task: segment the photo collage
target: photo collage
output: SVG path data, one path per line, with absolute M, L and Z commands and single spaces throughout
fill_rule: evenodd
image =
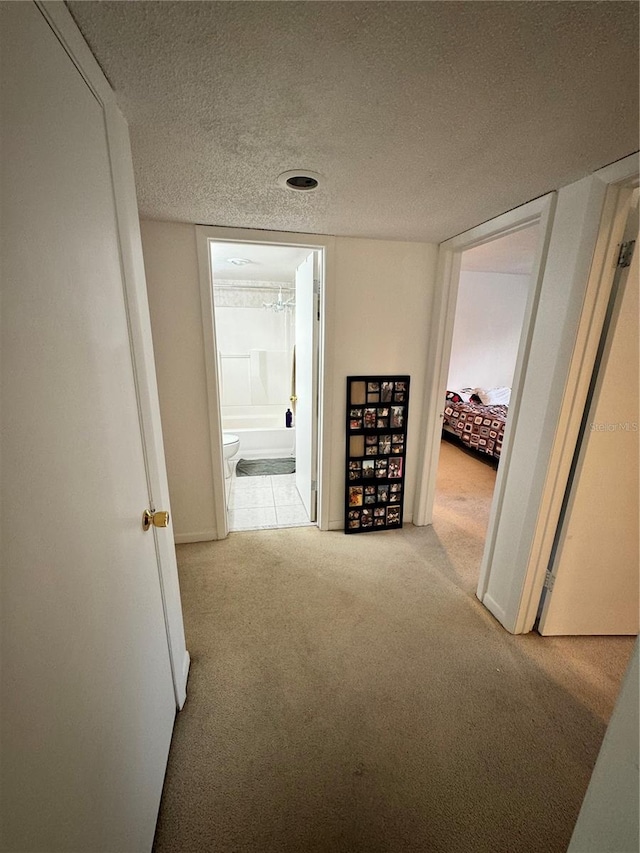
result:
M 369 376 L 365 377 L 347 377 L 347 420 L 345 533 L 352 533 L 401 527 L 402 523 L 406 431 L 408 410 L 409 376 L 384 377 Z

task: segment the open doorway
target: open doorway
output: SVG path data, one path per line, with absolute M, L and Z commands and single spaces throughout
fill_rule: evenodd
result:
M 539 227 L 536 223 L 462 252 L 450 356 L 447 370 L 446 395 L 442 402 L 442 431 L 433 510 L 433 524 L 463 587 L 473 594 L 477 587 L 496 480 L 508 418 L 514 377 L 540 235 Z
M 237 531 L 308 525 L 316 522 L 318 406 L 318 361 L 319 287 L 323 251 L 306 247 L 210 240 L 209 247 L 215 329 L 215 359 L 223 448 L 225 491 L 228 530 Z

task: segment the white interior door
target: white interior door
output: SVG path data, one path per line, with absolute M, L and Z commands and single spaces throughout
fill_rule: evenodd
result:
M 553 587 L 545 595 L 538 631 L 545 635 L 598 635 L 637 634 L 640 627 L 638 608 L 639 580 L 638 420 L 639 400 L 638 282 L 639 278 L 638 251 L 636 247 L 631 267 L 620 270 L 611 316 L 587 414 L 552 565 Z M 637 208 L 631 234 L 637 238 Z
M 296 485 L 311 522 L 316 520 L 317 476 L 317 390 L 318 314 L 319 293 L 313 282 L 318 280 L 316 252 L 312 252 L 296 270 L 295 282 L 296 298 L 295 321 L 296 369 L 296 402 L 295 417 L 296 439 Z
M 3 544 L 2 699 L 3 851 L 150 851 L 176 710 L 154 539 L 142 530 L 141 518 L 149 500 L 124 293 L 112 179 L 103 108 L 34 3 L 2 4 L 3 291 L 2 296 L 2 540 Z

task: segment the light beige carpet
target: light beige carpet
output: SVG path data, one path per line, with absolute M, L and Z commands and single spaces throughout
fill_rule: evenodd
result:
M 349 536 L 304 528 L 231 534 L 226 541 L 179 546 L 178 553 L 188 647 L 193 657 L 187 702 L 176 723 L 154 849 L 156 853 L 251 852 L 260 853 L 398 853 L 413 851 L 460 853 L 560 853 L 566 849 L 632 645 L 630 639 L 514 637 L 505 632 L 471 594 L 473 568 L 464 568 L 451 547 L 456 538 L 450 513 L 432 528 L 417 528 Z

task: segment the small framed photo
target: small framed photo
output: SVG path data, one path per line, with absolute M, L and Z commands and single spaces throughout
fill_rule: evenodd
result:
M 380 395 L 377 393 L 370 393 L 368 394 L 367 395 L 367 403 L 371 404 L 374 403 L 378 403 L 380 399 Z
M 391 409 L 391 428 L 400 428 L 404 426 L 404 406 L 393 406 Z
M 380 436 L 378 447 L 378 451 L 380 455 L 388 455 L 391 451 L 391 447 L 390 436 Z
M 361 486 L 349 486 L 349 506 L 362 506 L 363 500 L 363 490 Z
M 373 522 L 373 517 L 371 509 L 363 509 L 361 516 L 361 525 L 363 528 L 367 527 L 371 527 Z
M 363 500 L 364 505 L 369 505 L 374 504 L 376 503 L 376 499 L 375 495 L 369 495 L 365 494 Z
M 369 496 L 377 494 L 376 493 L 376 486 L 374 485 L 366 485 L 364 488 L 364 494 Z
M 356 459 L 356 460 L 352 459 L 350 460 L 349 461 L 349 470 L 358 470 L 358 472 L 361 468 L 361 461 Z
M 350 510 L 348 513 L 348 520 L 351 521 L 355 519 L 359 519 L 360 517 L 360 510 Z
M 375 460 L 375 474 L 376 478 L 383 479 L 387 477 L 387 458 L 381 459 L 379 458 Z
M 404 402 L 405 400 L 405 392 L 395 392 L 394 397 L 394 402 Z
M 380 388 L 380 383 L 376 381 L 369 381 L 367 384 L 367 393 L 370 393 L 379 392 Z
M 350 469 L 349 472 L 349 480 L 353 481 L 361 479 L 362 473 L 360 468 L 356 469 Z
M 365 458 L 362 463 L 362 474 L 363 478 L 370 478 L 374 477 L 374 471 L 375 467 L 373 459 L 367 459 Z
M 392 443 L 395 444 L 402 444 L 404 440 L 404 435 L 402 434 L 394 434 L 392 437 Z
M 377 435 L 373 434 L 373 435 L 370 434 L 365 436 L 365 445 L 376 445 L 378 441 L 378 439 Z
M 404 381 L 396 381 L 395 384 L 395 391 L 398 392 L 405 392 L 406 390 L 406 382 Z
M 381 394 L 380 396 L 381 402 L 391 402 L 392 398 L 393 390 L 393 382 L 387 381 L 383 381 L 381 384 Z
M 392 457 L 388 463 L 388 475 L 389 479 L 400 479 L 402 476 L 403 464 L 403 460 L 401 457 L 396 459 Z
M 376 456 L 377 454 L 377 448 L 374 444 L 373 446 L 367 446 L 365 449 L 365 454 L 368 456 Z
M 385 503 L 389 502 L 389 484 L 380 484 L 377 488 L 377 499 L 378 503 Z
M 401 492 L 402 488 L 402 484 L 400 483 L 392 483 L 394 484 L 390 484 L 390 489 L 391 493 L 396 493 Z
M 400 507 L 396 506 L 389 506 L 387 509 L 387 514 L 386 518 L 387 520 L 387 524 L 391 525 L 400 524 Z
M 392 453 L 395 454 L 402 454 L 404 450 L 404 445 L 402 444 L 396 444 L 392 446 Z
M 361 418 L 350 418 L 350 430 L 360 430 L 363 426 L 363 422 Z
M 401 494 L 399 493 L 391 493 L 389 501 L 389 503 L 399 503 L 401 498 Z
M 386 515 L 386 511 L 384 507 L 376 507 L 373 511 L 374 518 L 380 518 L 380 517 L 384 518 Z
M 364 408 L 364 428 L 367 429 L 371 428 L 375 428 L 376 424 L 376 408 Z

